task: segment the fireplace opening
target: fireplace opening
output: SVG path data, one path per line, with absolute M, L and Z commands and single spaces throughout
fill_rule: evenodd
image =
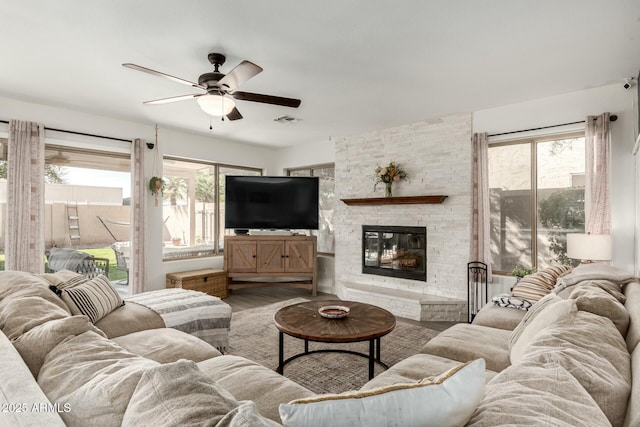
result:
M 396 277 L 415 280 L 426 281 L 426 227 L 382 226 L 362 225 L 362 273 Z

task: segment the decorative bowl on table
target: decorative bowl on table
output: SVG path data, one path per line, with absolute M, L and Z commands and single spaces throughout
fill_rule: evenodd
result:
M 331 319 L 339 319 L 347 317 L 350 311 L 349 307 L 338 305 L 326 305 L 328 306 L 323 306 L 318 309 L 319 314 L 323 317 Z

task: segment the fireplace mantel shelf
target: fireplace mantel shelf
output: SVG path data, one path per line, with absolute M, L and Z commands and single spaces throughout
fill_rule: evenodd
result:
M 427 195 L 425 196 L 411 196 L 389 197 L 359 198 L 341 199 L 341 201 L 350 206 L 371 205 L 380 205 L 403 204 L 441 204 L 449 196 L 443 195 Z

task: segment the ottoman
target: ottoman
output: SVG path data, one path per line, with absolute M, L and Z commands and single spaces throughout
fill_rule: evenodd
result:
M 231 307 L 219 298 L 208 295 L 202 292 L 177 288 L 146 292 L 125 298 L 126 302 L 142 305 L 158 314 L 164 322 L 166 327 L 176 329 L 199 338 L 208 343 L 224 354 L 228 347 L 228 335 L 231 317 Z

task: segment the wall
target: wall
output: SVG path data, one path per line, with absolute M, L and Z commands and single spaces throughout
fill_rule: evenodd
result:
M 373 191 L 375 168 L 395 161 L 404 167 L 409 179 L 394 185 L 394 196 L 443 194 L 449 196 L 443 204 L 419 205 L 348 206 L 340 202 L 335 205 L 334 220 L 336 244 L 335 265 L 336 290 L 339 295 L 342 288 L 353 284 L 370 286 L 370 292 L 375 293 L 375 287 L 466 299 L 466 263 L 469 255 L 470 217 L 471 114 L 459 114 L 349 137 L 336 142 L 336 198 L 383 197 L 384 187 L 379 185 L 377 192 Z M 423 226 L 427 227 L 427 282 L 365 274 L 361 273 L 362 224 L 378 225 Z
M 298 168 L 318 165 L 330 163 L 334 163 L 335 159 L 335 142 L 332 138 L 327 140 L 315 143 L 300 144 L 296 146 L 281 148 L 276 151 L 275 162 L 275 174 L 282 175 L 286 169 L 293 168 Z
M 150 141 L 155 141 L 155 127 L 153 123 L 141 123 L 100 116 L 86 112 L 0 97 L 0 120 L 14 119 L 41 122 L 47 127 L 127 139 L 140 138 Z M 263 168 L 267 174 L 275 174 L 275 153 L 273 149 L 226 140 L 219 139 L 214 136 L 202 136 L 174 129 L 159 128 L 159 154 L 207 160 Z M 146 242 L 147 289 L 159 289 L 165 287 L 165 273 L 203 268 L 222 268 L 222 257 L 162 262 L 162 210 L 154 207 L 153 198 L 150 192 L 146 192 L 147 226 L 151 231 Z M 120 152 L 130 152 L 130 143 L 68 134 L 59 132 L 47 131 L 47 141 L 58 144 L 109 150 Z M 148 179 L 162 171 L 153 171 L 153 152 L 149 151 L 145 163 L 145 173 Z M 0 137 L 6 137 L 8 125 L 0 124 Z

